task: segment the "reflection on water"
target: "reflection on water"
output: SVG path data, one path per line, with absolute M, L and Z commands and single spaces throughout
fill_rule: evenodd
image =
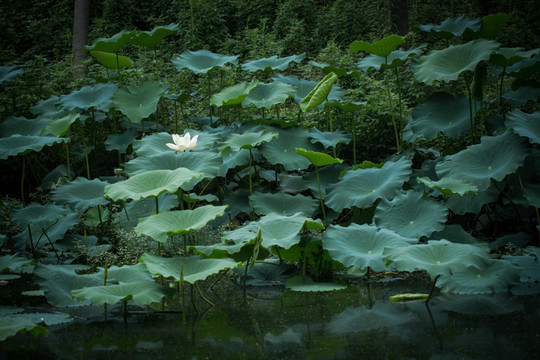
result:
M 412 284 L 408 281 L 403 283 L 377 284 L 359 284 L 338 292 L 324 293 L 299 293 L 275 288 L 248 293 L 246 304 L 242 292 L 231 287 L 221 294 L 209 292 L 217 306 L 197 315 L 191 310 L 187 325 L 182 325 L 182 315 L 177 313 L 132 313 L 124 321 L 120 306 L 111 308 L 106 322 L 99 307 L 74 310 L 73 316 L 78 320 L 69 324 L 50 327 L 51 333 L 48 337 L 21 334 L 1 343 L 0 358 L 24 358 L 167 359 L 171 358 L 190 359 L 378 359 L 525 359 L 540 358 L 540 326 L 537 296 L 515 296 L 503 294 L 458 296 L 441 294 L 434 296 L 428 308 L 422 302 L 404 303 L 391 303 L 387 297 L 402 292 L 429 290 L 429 284 L 421 282 Z

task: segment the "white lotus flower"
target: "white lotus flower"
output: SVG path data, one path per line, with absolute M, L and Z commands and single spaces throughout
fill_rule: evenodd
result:
M 182 152 L 185 150 L 193 149 L 197 147 L 197 140 L 199 135 L 195 135 L 192 139 L 190 134 L 189 132 L 184 135 L 185 136 L 180 136 L 177 134 L 173 134 L 172 136 L 174 143 L 167 143 L 166 146 L 176 151 Z

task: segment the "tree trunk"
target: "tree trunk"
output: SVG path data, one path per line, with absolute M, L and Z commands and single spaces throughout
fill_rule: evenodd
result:
M 84 48 L 87 43 L 88 39 L 89 15 L 90 0 L 75 0 L 74 7 L 73 37 L 72 48 L 72 60 L 73 72 L 76 78 L 85 74 L 85 70 L 83 66 L 81 66 L 81 62 L 86 59 L 86 55 Z

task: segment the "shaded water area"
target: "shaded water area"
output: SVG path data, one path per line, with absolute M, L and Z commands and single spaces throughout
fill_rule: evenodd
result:
M 39 311 L 53 311 L 72 314 L 74 321 L 62 325 L 48 326 L 50 333 L 48 337 L 20 334 L 0 343 L 0 358 L 71 359 L 341 359 L 525 359 L 540 358 L 540 300 L 537 295 L 517 296 L 506 294 L 480 295 L 453 295 L 436 293 L 427 306 L 422 302 L 392 303 L 389 296 L 405 292 L 428 292 L 430 285 L 424 278 L 406 278 L 367 282 L 356 282 L 344 290 L 332 292 L 295 292 L 279 287 L 249 288 L 245 298 L 241 288 L 232 281 L 216 291 L 206 289 L 205 294 L 216 304 L 212 308 L 202 301 L 197 301 L 198 315 L 190 304 L 186 325 L 180 312 L 160 313 L 129 306 L 128 316 L 124 318 L 122 305 L 109 306 L 106 321 L 101 307 L 39 309 Z

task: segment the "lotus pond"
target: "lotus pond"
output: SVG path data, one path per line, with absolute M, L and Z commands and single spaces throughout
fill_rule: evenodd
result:
M 317 80 L 298 78 L 293 69 L 306 60 L 304 54 L 251 60 L 239 64 L 238 57 L 203 50 L 182 52 L 168 61 L 176 73 L 170 78 L 155 57 L 150 68 L 140 68 L 123 48 L 152 49 L 178 29 L 176 25 L 157 27 L 152 32 L 126 31 L 96 41 L 88 50 L 101 66 L 99 77 L 71 93 L 50 96 L 27 110 L 35 117 L 9 116 L 0 123 L 0 155 L 3 177 L 18 195 L 3 198 L 0 209 L 2 252 L 0 259 L 0 354 L 8 356 L 92 357 L 121 357 L 258 358 L 432 358 L 532 358 L 538 356 L 540 271 L 540 195 L 540 116 L 537 87 L 540 49 L 505 48 L 494 39 L 511 15 L 497 14 L 478 19 L 458 18 L 420 28 L 446 40 L 444 48 L 422 44 L 401 49 L 408 39 L 394 34 L 374 42 L 354 41 L 349 52 L 361 54 L 352 70 L 309 61 Z M 382 95 L 364 101 L 355 84 L 376 80 Z M 2 66 L 1 86 L 7 88 L 24 71 L 14 66 Z M 383 145 L 367 158 L 359 158 L 369 134 Z M 404 91 L 414 89 L 423 96 L 412 98 Z

